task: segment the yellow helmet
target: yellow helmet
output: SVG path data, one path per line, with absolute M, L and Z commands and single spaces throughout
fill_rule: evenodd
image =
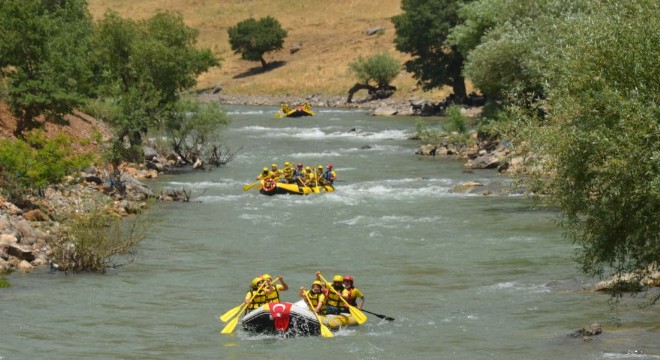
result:
M 276 164 L 272 164 L 271 167 L 273 168 L 277 168 L 277 165 Z
M 320 164 L 317 168 L 320 170 L 324 169 L 323 168 L 322 164 L 321 166 Z
M 321 281 L 317 280 L 316 280 L 312 283 L 312 287 L 314 285 L 320 285 L 318 286 L 323 287 L 323 283 Z
M 267 167 L 265 167 L 261 170 L 264 172 L 268 172 L 269 171 Z
M 343 282 L 343 276 L 339 275 L 335 275 L 333 278 L 333 282 Z
M 311 170 L 309 166 L 308 166 L 304 168 L 306 169 L 304 170 Z
M 291 166 L 291 163 L 287 161 L 287 162 L 284 163 L 284 164 L 286 167 Z
M 262 277 L 263 280 L 272 280 L 272 279 L 271 275 L 267 274 L 263 274 Z
M 251 285 L 254 287 L 257 287 L 258 285 L 262 280 L 261 278 L 257 277 L 256 277 L 251 281 Z

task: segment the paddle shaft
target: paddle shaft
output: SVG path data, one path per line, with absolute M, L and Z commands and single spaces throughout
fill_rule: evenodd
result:
M 395 319 L 391 317 L 385 315 L 374 313 L 373 312 L 362 309 L 361 309 L 362 311 L 373 315 L 378 317 L 382 319 L 384 319 L 388 321 L 394 321 Z

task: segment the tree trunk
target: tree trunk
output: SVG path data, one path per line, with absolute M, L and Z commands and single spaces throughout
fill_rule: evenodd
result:
M 348 92 L 348 96 L 347 103 L 351 103 L 352 102 L 352 98 L 356 92 L 360 90 L 366 89 L 368 90 L 370 94 L 375 91 L 377 90 L 377 88 L 368 84 L 356 83 Z
M 459 73 L 458 75 L 454 75 L 453 78 L 453 85 L 452 83 L 454 94 L 456 95 L 458 103 L 463 103 L 467 97 L 465 82 L 465 80 L 463 76 Z
M 263 69 L 266 69 L 268 65 L 268 64 L 264 58 L 262 57 L 264 56 L 260 56 L 260 61 Z

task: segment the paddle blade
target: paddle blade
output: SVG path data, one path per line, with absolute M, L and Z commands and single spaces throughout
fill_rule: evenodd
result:
M 260 181 L 256 181 L 258 182 L 255 182 L 251 184 L 246 185 L 243 187 L 243 191 L 248 191 L 252 188 L 258 184 L 260 184 Z
M 237 324 L 240 317 L 241 316 L 237 316 L 232 320 L 222 329 L 221 333 L 224 334 L 232 334 Z
M 241 311 L 244 304 L 243 303 L 236 306 L 236 307 L 229 310 L 219 317 L 220 321 L 226 322 L 228 321 L 238 313 Z
M 350 305 L 349 309 L 351 314 L 354 318 L 358 324 L 362 324 L 367 321 L 367 317 L 363 312 L 356 308 Z
M 331 337 L 335 336 L 333 334 L 328 327 L 323 324 L 320 324 L 321 328 L 321 335 L 324 337 Z

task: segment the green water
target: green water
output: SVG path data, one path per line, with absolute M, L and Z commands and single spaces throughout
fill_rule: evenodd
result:
M 156 204 L 149 213 L 159 220 L 141 246 L 138 261 L 107 274 L 66 276 L 42 271 L 28 275 L 13 274 L 8 277 L 13 287 L 0 290 L 0 359 L 304 359 L 327 356 L 360 359 L 660 359 L 660 313 L 657 307 L 640 309 L 629 298 L 618 314 L 610 311 L 606 296 L 582 290 L 596 280 L 581 278 L 571 257 L 575 249 L 554 225 L 555 213 L 536 209 L 522 197 L 489 197 L 450 193 L 451 187 L 464 181 L 507 182 L 494 171 L 463 172 L 462 161 L 420 158 L 413 154 L 419 144 L 406 138 L 414 133 L 416 118 L 376 118 L 362 112 L 321 108 L 315 118 L 274 119 L 275 107 L 228 107 L 233 123 L 223 134 L 232 151 L 244 147 L 227 168 L 162 177 L 148 184 L 156 191 L 164 187 L 192 189 L 196 202 Z M 219 315 L 239 304 L 251 279 L 258 274 L 282 275 L 292 289 L 283 293 L 284 300 L 296 301 L 297 287 L 310 285 L 317 269 L 327 278 L 337 274 L 351 274 L 366 297 L 366 310 L 396 318 L 395 322 L 385 322 L 372 315 L 364 326 L 340 330 L 333 338 L 280 339 L 237 332 L 232 336 L 220 335 Z M 294 196 L 265 197 L 254 190 L 243 193 L 242 186 L 253 181 L 262 167 L 287 161 L 313 165 L 333 163 L 338 173 L 337 192 L 302 197 Z M 594 322 L 603 323 L 604 333 L 589 342 L 566 337 L 568 333 Z M 621 328 L 609 321 L 614 315 L 622 318 Z

